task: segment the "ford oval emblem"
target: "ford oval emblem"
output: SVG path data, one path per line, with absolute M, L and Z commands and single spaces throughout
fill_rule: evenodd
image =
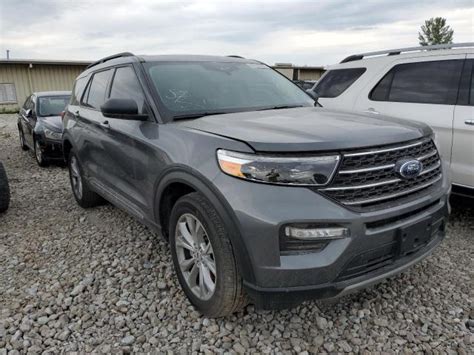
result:
M 396 163 L 395 168 L 396 172 L 402 177 L 406 179 L 410 179 L 419 176 L 423 169 L 423 165 L 419 160 L 413 159 L 403 159 L 405 160 L 401 160 Z

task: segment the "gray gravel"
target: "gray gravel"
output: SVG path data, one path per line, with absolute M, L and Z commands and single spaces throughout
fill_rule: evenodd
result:
M 292 310 L 280 311 L 257 311 L 250 305 L 243 312 L 224 319 L 207 319 L 193 310 L 177 283 L 167 245 L 147 229 L 121 211 L 109 205 L 85 211 L 77 206 L 70 191 L 66 169 L 58 167 L 39 168 L 30 154 L 19 149 L 15 125 L 15 115 L 0 115 L 0 158 L 5 164 L 11 181 L 12 201 L 9 212 L 0 216 L 0 353 L 55 353 L 63 351 L 144 352 L 156 349 L 181 353 L 200 352 L 214 353 L 273 352 L 279 353 L 348 352 L 386 352 L 473 353 L 474 345 L 473 275 L 474 233 L 474 209 L 468 205 L 455 205 L 447 238 L 434 254 L 407 272 L 367 290 L 330 302 L 308 302 Z

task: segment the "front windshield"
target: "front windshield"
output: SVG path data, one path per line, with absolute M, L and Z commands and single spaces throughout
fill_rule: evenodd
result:
M 281 75 L 265 65 L 257 63 L 231 62 L 153 62 L 145 64 L 160 100 L 160 104 L 167 119 L 177 118 L 195 114 L 225 113 L 284 107 L 313 106 L 314 102 L 306 93 Z
M 38 112 L 39 116 L 45 117 L 50 116 L 59 116 L 69 102 L 71 96 L 49 96 L 45 97 L 39 97 L 38 102 Z

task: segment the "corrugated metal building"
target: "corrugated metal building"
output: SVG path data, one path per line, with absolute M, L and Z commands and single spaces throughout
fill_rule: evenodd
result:
M 277 63 L 272 67 L 284 75 L 288 78 L 292 80 L 319 80 L 319 79 L 325 71 L 324 67 L 320 66 L 296 66 L 289 63 Z
M 8 60 L 2 59 L 0 62 L 0 112 L 9 112 L 18 110 L 30 94 L 34 92 L 41 91 L 71 90 L 75 79 L 79 73 L 83 71 L 89 63 L 88 62 L 72 61 L 28 60 L 24 60 L 12 59 Z
M 0 59 L 0 113 L 17 111 L 31 93 L 39 91 L 48 91 L 71 90 L 75 79 L 79 73 L 85 69 L 91 62 L 77 61 L 39 60 Z M 292 80 L 318 80 L 324 71 L 324 67 L 314 66 L 294 66 L 288 63 L 279 63 L 272 67 L 277 70 Z

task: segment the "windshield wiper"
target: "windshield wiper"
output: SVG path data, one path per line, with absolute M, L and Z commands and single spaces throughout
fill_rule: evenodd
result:
M 296 108 L 301 107 L 305 107 L 302 105 L 278 105 L 280 106 L 276 106 L 265 108 L 259 109 L 256 111 L 272 110 L 283 109 Z
M 217 115 L 223 114 L 227 114 L 231 112 L 228 112 L 223 111 L 221 112 L 200 112 L 185 114 L 178 115 L 172 116 L 172 119 L 175 120 L 194 119 L 199 118 L 206 116 Z

